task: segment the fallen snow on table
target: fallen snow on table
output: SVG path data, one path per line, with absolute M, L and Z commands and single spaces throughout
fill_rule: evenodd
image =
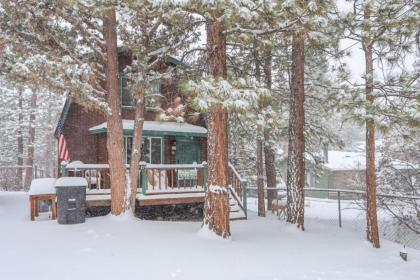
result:
M 369 243 L 364 240 L 364 236 L 357 233 L 340 229 L 333 225 L 316 224 L 308 225 L 304 233 L 270 215 L 266 218 L 258 218 L 252 211 L 249 220 L 231 222 L 232 239 L 228 241 L 207 238 L 200 229 L 202 222 L 172 222 L 150 221 L 113 217 L 88 218 L 85 224 L 71 225 L 58 225 L 55 220 L 29 222 L 28 193 L 10 193 L 0 192 L 0 261 L 1 279 L 13 280 L 18 279 L 58 279 L 62 280 L 69 279 L 189 279 L 193 280 L 236 279 L 262 280 L 267 279 L 335 279 L 403 280 L 420 279 L 420 251 L 408 248 L 408 262 L 404 262 L 399 256 L 400 245 L 382 240 L 382 249 L 373 249 Z
M 38 179 L 33 179 L 30 186 L 29 194 L 32 195 L 52 194 L 56 194 L 55 187 L 56 179 L 54 178 L 42 178 Z

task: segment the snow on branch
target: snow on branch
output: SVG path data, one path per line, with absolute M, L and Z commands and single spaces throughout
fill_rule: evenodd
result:
M 252 79 L 247 80 L 243 78 L 230 82 L 228 80 L 220 79 L 216 79 L 210 76 L 198 81 L 189 81 L 185 84 L 184 89 L 192 94 L 192 100 L 193 106 L 200 111 L 207 111 L 212 107 L 216 105 L 221 105 L 225 108 L 232 111 L 247 111 L 253 107 L 263 98 L 268 98 L 272 93 L 260 83 Z

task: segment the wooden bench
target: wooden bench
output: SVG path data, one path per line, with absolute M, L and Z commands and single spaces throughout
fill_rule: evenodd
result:
M 39 216 L 39 201 L 51 201 L 51 218 L 56 220 L 57 216 L 56 197 L 55 187 L 55 183 L 56 179 L 54 178 L 43 178 L 37 179 L 32 180 L 29 192 L 30 212 L 30 218 L 33 222 L 35 219 L 35 217 Z
M 39 215 L 39 208 L 38 210 L 39 201 L 51 201 L 51 219 L 56 219 L 57 217 L 56 199 L 56 195 L 54 194 L 40 194 L 38 195 L 31 195 L 29 196 L 30 204 L 30 216 L 32 221 L 34 221 L 36 216 L 37 218 Z

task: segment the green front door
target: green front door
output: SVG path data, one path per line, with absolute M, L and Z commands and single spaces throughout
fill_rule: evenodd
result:
M 200 159 L 200 145 L 199 140 L 198 142 L 196 138 L 188 137 L 176 137 L 176 163 L 179 164 L 191 164 L 195 162 L 199 163 Z

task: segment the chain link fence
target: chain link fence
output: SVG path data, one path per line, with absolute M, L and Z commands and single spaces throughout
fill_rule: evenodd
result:
M 332 227 L 341 228 L 359 234 L 367 235 L 366 228 L 366 194 L 364 191 L 337 189 L 309 188 L 305 188 L 304 192 L 305 198 L 305 224 L 307 228 Z M 404 196 L 384 194 L 377 194 L 377 213 L 380 238 L 392 241 L 411 248 L 420 249 L 420 218 L 417 206 L 420 204 L 420 197 L 412 196 Z M 266 205 L 266 209 L 272 208 L 267 205 L 267 197 L 269 192 L 274 192 L 275 196 L 274 203 L 280 205 L 287 205 L 286 188 L 277 188 L 265 190 Z M 258 207 L 257 202 L 257 187 L 249 187 L 248 198 L 248 209 L 252 211 L 257 211 Z

